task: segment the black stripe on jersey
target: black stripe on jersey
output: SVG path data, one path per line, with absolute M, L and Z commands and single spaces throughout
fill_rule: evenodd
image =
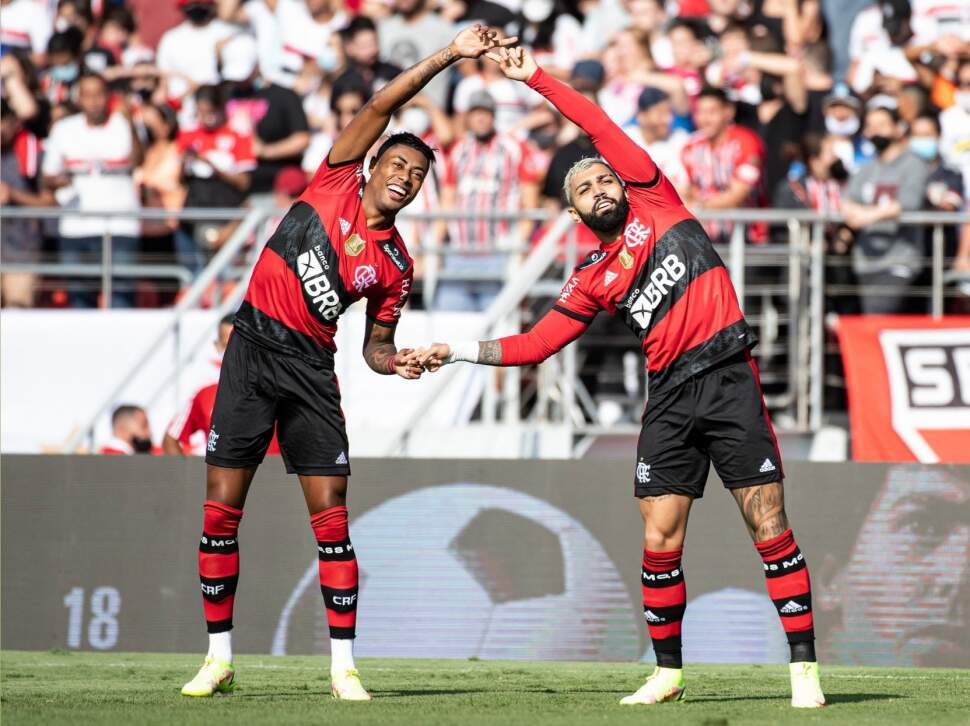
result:
M 573 319 L 588 324 L 594 320 L 594 316 L 587 316 L 555 304 L 551 309 Z
M 317 254 L 315 248 L 319 246 L 320 258 L 330 284 L 337 294 L 341 313 L 352 301 L 340 275 L 340 259 L 315 209 L 306 202 L 298 201 L 288 211 L 267 244 L 268 247 L 278 254 L 302 283 L 298 259 L 302 253 Z M 318 306 L 302 284 L 304 301 L 311 313 L 326 325 L 334 325 L 339 314 L 331 319 L 324 319 L 319 313 Z
M 275 353 L 282 353 L 300 358 L 312 366 L 332 371 L 334 367 L 334 357 L 332 351 L 319 345 L 312 337 L 293 329 L 251 305 L 248 301 L 244 301 L 235 315 L 234 329 L 246 339 Z M 266 341 L 272 341 L 272 349 L 266 345 Z
M 327 276 L 339 296 L 341 313 L 351 304 L 352 299 L 343 282 L 340 272 L 340 259 L 337 251 L 331 241 L 318 216 L 314 210 L 305 234 L 305 242 L 302 248 L 313 253 L 315 247 L 319 246 L 329 266 L 330 271 Z M 317 313 L 317 308 L 304 288 L 304 296 L 311 313 Z M 290 266 L 299 277 L 297 264 Z M 336 323 L 336 319 L 323 322 L 332 325 Z
M 311 219 L 316 213 L 312 206 L 303 201 L 297 201 L 289 209 L 268 241 L 267 246 L 283 259 L 291 269 L 296 269 L 295 260 L 299 253 L 301 244 Z
M 717 363 L 757 344 L 757 336 L 743 318 L 724 328 L 702 343 L 681 353 L 673 362 L 664 369 L 649 372 L 648 383 L 651 395 L 676 386 L 690 378 L 703 372 Z
M 621 316 L 628 327 L 642 340 L 684 294 L 692 281 L 707 271 L 724 265 L 703 228 L 697 220 L 692 218 L 681 221 L 669 228 L 657 241 L 615 314 Z M 645 291 L 649 300 L 657 299 L 656 306 L 646 315 L 642 313 L 636 315 L 640 294 Z M 646 326 L 641 326 L 641 319 L 649 317 Z M 675 274 L 682 269 L 680 278 Z

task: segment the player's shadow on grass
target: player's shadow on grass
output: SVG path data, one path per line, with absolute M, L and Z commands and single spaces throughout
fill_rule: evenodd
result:
M 684 702 L 707 703 L 745 701 L 764 701 L 787 700 L 791 697 L 789 693 L 780 693 L 776 695 L 750 695 L 728 696 L 707 695 L 701 696 L 687 696 Z M 906 697 L 897 694 L 875 693 L 855 693 L 853 694 L 826 694 L 826 705 L 832 705 L 905 698 Z

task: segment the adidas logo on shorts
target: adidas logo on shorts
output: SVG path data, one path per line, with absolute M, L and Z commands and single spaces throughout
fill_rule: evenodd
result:
M 775 471 L 776 467 L 771 461 L 771 460 L 766 458 L 762 464 L 759 470 L 761 473 L 765 473 Z
M 784 615 L 791 615 L 800 613 L 808 610 L 807 606 L 801 605 L 793 600 L 789 600 L 780 610 L 779 612 Z
M 337 458 L 335 462 L 336 465 L 344 465 L 348 464 L 348 459 L 345 452 L 341 452 Z

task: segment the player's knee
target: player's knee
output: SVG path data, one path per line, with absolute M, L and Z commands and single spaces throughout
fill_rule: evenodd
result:
M 658 552 L 665 552 L 682 548 L 684 540 L 684 532 L 680 527 L 658 528 L 649 526 L 645 529 L 644 544 L 646 550 Z

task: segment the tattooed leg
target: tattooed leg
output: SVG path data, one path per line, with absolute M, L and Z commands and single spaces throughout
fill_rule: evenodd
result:
M 754 542 L 761 542 L 774 538 L 786 531 L 789 527 L 784 505 L 784 491 L 781 481 L 775 483 L 736 488 L 730 490 L 738 504 L 750 535 Z

